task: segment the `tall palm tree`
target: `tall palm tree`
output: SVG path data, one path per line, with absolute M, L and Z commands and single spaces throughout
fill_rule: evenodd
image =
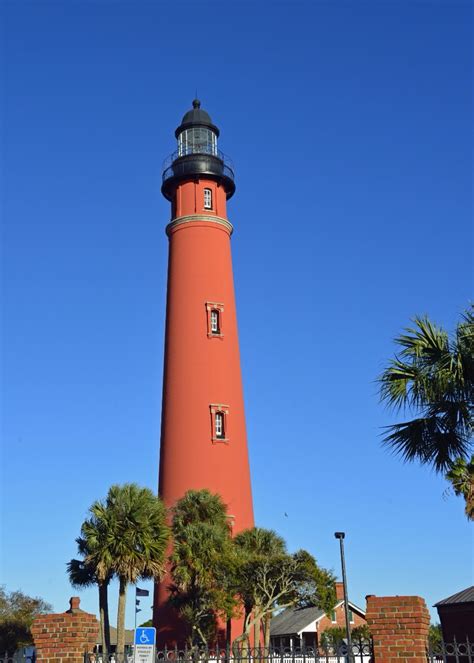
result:
M 92 566 L 85 563 L 83 559 L 72 559 L 67 564 L 67 569 L 72 586 L 79 589 L 97 585 L 99 592 L 99 606 L 100 628 L 102 651 L 106 658 L 110 650 L 110 628 L 108 608 L 108 587 L 110 580 L 109 576 L 105 581 L 101 581 L 96 574 Z M 82 539 L 75 539 L 79 543 Z M 79 547 L 84 549 L 84 545 Z
M 110 629 L 108 605 L 108 587 L 113 574 L 112 561 L 108 554 L 106 542 L 106 530 L 103 523 L 88 518 L 81 527 L 81 536 L 76 539 L 79 553 L 83 559 L 72 559 L 67 565 L 70 582 L 75 587 L 82 588 L 94 585 L 98 585 L 99 597 L 99 609 L 101 640 L 103 653 L 107 655 L 110 650 Z
M 119 579 L 119 594 L 117 624 L 117 654 L 123 657 L 125 649 L 125 616 L 126 594 L 128 584 L 135 583 L 140 579 L 161 579 L 165 572 L 165 553 L 169 537 L 169 529 L 166 524 L 166 510 L 160 499 L 147 488 L 141 488 L 135 484 L 113 485 L 109 490 L 105 502 L 96 501 L 90 508 L 91 519 L 84 524 L 86 535 L 91 536 L 94 531 L 106 532 L 102 539 L 103 547 L 92 547 L 84 560 L 86 564 L 91 564 L 101 572 L 110 567 Z
M 415 317 L 414 325 L 394 340 L 400 349 L 379 378 L 381 400 L 394 410 L 407 409 L 416 416 L 404 422 L 388 426 L 383 442 L 407 461 L 415 461 L 432 466 L 438 472 L 447 472 L 458 458 L 467 459 L 472 447 L 472 435 L 474 396 L 474 310 L 471 306 L 463 315 L 452 338 L 442 329 L 425 317 Z
M 228 586 L 228 578 L 231 567 L 232 553 L 229 522 L 225 505 L 219 496 L 204 489 L 189 491 L 180 499 L 172 510 L 173 550 L 171 557 L 171 575 L 173 583 L 170 601 L 190 627 L 192 645 L 206 645 L 215 637 L 218 614 L 230 616 L 235 604 L 234 597 Z

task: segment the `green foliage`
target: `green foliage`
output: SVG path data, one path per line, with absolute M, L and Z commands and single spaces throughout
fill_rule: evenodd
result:
M 90 508 L 91 517 L 83 523 L 81 532 L 89 547 L 85 560 L 86 564 L 91 564 L 99 577 L 105 578 L 111 571 L 127 583 L 136 583 L 138 579 L 161 578 L 165 572 L 164 555 L 169 538 L 169 529 L 166 524 L 166 510 L 160 499 L 149 488 L 142 488 L 134 484 L 114 485 L 109 489 L 105 502 L 96 501 Z
M 301 550 L 292 555 L 288 553 L 284 539 L 271 530 L 255 527 L 244 531 L 231 538 L 226 508 L 220 497 L 205 490 L 187 492 L 172 510 L 173 551 L 170 557 L 172 582 L 170 601 L 189 626 L 191 644 L 200 645 L 215 641 L 217 618 L 229 619 L 235 616 L 241 605 L 244 610 L 244 630 L 238 640 L 247 644 L 252 625 L 258 633 L 262 622 L 269 638 L 268 621 L 275 609 L 295 605 L 316 605 L 331 611 L 336 601 L 333 574 L 319 567 L 309 552 Z
M 332 609 L 336 601 L 334 585 L 334 575 L 318 566 L 316 561 L 307 551 L 301 550 L 292 555 L 287 552 L 284 540 L 273 531 L 260 528 L 254 528 L 238 533 L 233 542 L 239 554 L 236 589 L 245 607 L 245 617 L 243 638 L 248 638 L 251 626 L 261 621 L 265 622 L 275 610 L 296 605 L 316 605 L 328 610 Z
M 171 573 L 173 584 L 171 588 L 170 602 L 189 626 L 191 643 L 200 645 L 212 642 L 215 638 L 218 616 L 225 618 L 231 617 L 234 613 L 236 605 L 233 588 L 235 562 L 226 507 L 219 495 L 212 494 L 207 490 L 190 490 L 177 503 L 172 512 L 172 527 L 174 542 L 171 558 Z
M 336 599 L 335 578 L 334 574 L 326 569 L 319 567 L 314 557 L 308 552 L 304 550 L 299 550 L 293 556 L 297 564 L 297 572 L 296 576 L 297 588 L 297 605 L 301 607 L 312 606 L 317 606 L 329 614 L 336 604 Z
M 0 587 L 0 652 L 12 655 L 19 647 L 26 646 L 33 644 L 31 633 L 31 626 L 35 617 L 41 614 L 52 612 L 52 606 L 40 598 L 33 598 L 28 596 L 20 591 L 8 592 L 4 587 Z
M 335 626 L 327 629 L 321 634 L 320 642 L 322 650 L 328 653 L 336 653 L 339 646 L 346 637 L 346 629 L 343 627 Z
M 154 620 L 150 619 L 139 625 L 141 627 L 152 627 L 153 625 L 153 621 Z
M 465 511 L 466 515 L 469 520 L 474 520 L 474 454 L 468 463 L 462 458 L 457 459 L 452 465 L 450 470 L 446 473 L 446 478 L 451 484 L 455 495 L 464 497 L 465 503 Z
M 97 585 L 99 593 L 100 636 L 103 652 L 107 654 L 110 650 L 110 636 L 108 602 L 108 586 L 113 575 L 113 568 L 112 561 L 108 555 L 106 541 L 107 531 L 102 522 L 89 520 L 82 525 L 81 536 L 76 539 L 79 554 L 82 559 L 72 559 L 67 564 L 69 579 L 73 587 L 80 589 L 93 585 Z
M 358 642 L 366 642 L 371 640 L 371 634 L 369 628 L 367 624 L 363 624 L 350 630 L 353 642 L 357 643 Z
M 98 584 L 102 640 L 104 650 L 108 650 L 108 610 L 107 587 L 112 577 L 116 576 L 119 580 L 119 600 L 117 624 L 117 652 L 123 654 L 124 648 L 124 626 L 126 591 L 128 583 L 136 583 L 138 579 L 161 579 L 165 571 L 165 553 L 169 538 L 169 529 L 166 523 L 166 510 L 160 499 L 148 488 L 142 488 L 134 484 L 112 485 L 104 501 L 95 501 L 89 509 L 89 516 L 84 522 L 81 528 L 81 536 L 76 540 L 81 558 L 72 560 L 68 563 L 67 568 L 71 582 L 74 586 L 83 587 L 93 584 Z
M 383 442 L 406 461 L 415 461 L 432 466 L 438 472 L 450 472 L 459 459 L 467 462 L 472 448 L 472 439 L 474 395 L 474 310 L 471 306 L 462 317 L 451 339 L 445 330 L 432 323 L 427 317 L 415 317 L 413 326 L 394 340 L 400 349 L 379 378 L 381 400 L 394 410 L 407 409 L 416 416 L 412 419 L 389 426 Z
M 442 634 L 441 625 L 439 624 L 431 624 L 429 628 L 429 632 L 428 637 L 430 645 L 433 648 L 440 646 L 442 643 L 443 638 Z

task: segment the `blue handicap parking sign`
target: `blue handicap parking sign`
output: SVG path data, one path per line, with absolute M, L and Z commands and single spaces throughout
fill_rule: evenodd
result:
M 156 629 L 149 627 L 138 627 L 135 631 L 135 638 L 134 643 L 137 645 L 148 645 L 150 646 L 155 645 L 156 639 Z

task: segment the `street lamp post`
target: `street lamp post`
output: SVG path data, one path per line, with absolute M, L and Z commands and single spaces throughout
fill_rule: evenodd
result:
M 344 600 L 345 614 L 346 630 L 346 634 L 348 649 L 349 661 L 351 660 L 352 654 L 352 646 L 349 615 L 348 599 L 347 582 L 345 565 L 344 546 L 343 541 L 345 537 L 345 532 L 335 532 L 335 538 L 339 539 L 340 546 L 340 550 L 342 573 L 343 584 Z

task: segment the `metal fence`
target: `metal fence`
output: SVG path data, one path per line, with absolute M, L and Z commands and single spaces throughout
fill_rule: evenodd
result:
M 429 645 L 428 650 L 428 660 L 432 663 L 474 663 L 474 643 L 471 643 L 467 637 L 466 640 L 458 643 L 455 638 L 452 643 L 441 642 L 436 645 Z
M 239 651 L 223 648 L 211 648 L 207 649 L 195 648 L 180 648 L 157 650 L 155 656 L 155 663 L 377 663 L 373 651 L 372 644 L 367 641 L 354 642 L 350 653 L 346 644 L 342 643 L 335 649 L 312 648 L 300 649 L 251 649 L 247 651 Z M 441 643 L 428 646 L 426 656 L 427 663 L 474 663 L 474 644 L 467 639 L 462 642 Z M 84 663 L 133 663 L 133 651 L 129 650 L 125 656 L 119 656 L 113 653 L 108 656 L 94 653 L 84 653 Z M 19 652 L 13 655 L 0 655 L 0 663 L 36 663 L 36 654 L 28 655 Z
M 204 649 L 198 648 L 168 649 L 158 650 L 155 655 L 155 663 L 373 663 L 374 659 L 371 642 L 366 641 L 358 643 L 353 643 L 352 652 L 348 653 L 348 646 L 342 643 L 336 648 L 320 649 L 309 648 L 303 649 L 277 649 L 265 650 L 261 648 L 238 651 L 224 648 Z M 87 654 L 84 663 L 133 663 L 133 651 L 123 657 L 118 657 L 114 654 L 105 657 L 101 654 Z

